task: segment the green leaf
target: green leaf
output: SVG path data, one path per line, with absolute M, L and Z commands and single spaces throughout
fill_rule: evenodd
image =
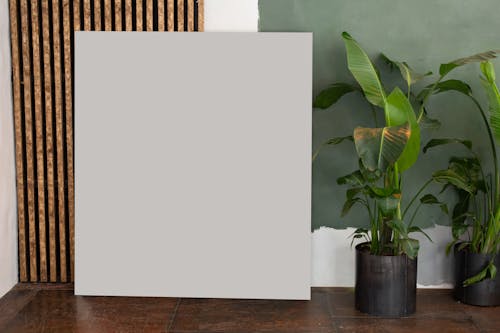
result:
M 390 66 L 391 70 L 397 67 L 400 71 L 401 75 L 408 85 L 414 84 L 422 79 L 426 76 L 433 75 L 430 71 L 424 74 L 421 74 L 414 71 L 406 62 L 400 62 L 389 59 L 386 55 L 382 54 L 381 55 L 382 60 Z
M 356 91 L 357 89 L 356 87 L 350 84 L 344 83 L 335 83 L 330 86 L 319 93 L 314 100 L 313 105 L 314 108 L 326 109 L 336 103 L 340 98 L 349 93 Z
M 397 87 L 396 87 L 388 97 L 386 101 L 387 103 L 385 108 L 387 125 L 390 126 L 397 126 L 406 123 L 410 123 L 411 134 L 407 143 L 403 151 L 397 161 L 398 171 L 402 172 L 410 168 L 416 161 L 418 157 L 420 149 L 420 129 L 413 109 L 410 102 L 403 92 Z
M 477 274 L 467 279 L 463 282 L 463 286 L 466 287 L 479 282 L 483 281 L 487 276 L 489 270 L 489 266 L 487 266 L 483 269 Z
M 453 223 L 452 226 L 452 234 L 454 238 L 454 239 L 458 239 L 466 232 L 469 227 L 466 223 Z
M 470 150 L 472 149 L 472 143 L 470 140 L 466 140 L 454 138 L 441 138 L 437 139 L 431 139 L 424 147 L 422 152 L 426 153 L 428 149 L 439 146 L 443 145 L 452 144 L 458 143 L 463 145 Z
M 403 238 L 407 238 L 407 236 L 408 232 L 407 227 L 402 220 L 395 218 L 385 223 L 392 229 L 398 232 L 402 237 Z
M 427 194 L 420 198 L 420 202 L 423 204 L 438 204 L 442 203 L 433 195 L 431 194 Z
M 409 238 L 404 238 L 399 241 L 402 249 L 405 254 L 410 258 L 414 259 L 418 254 L 419 248 L 419 244 L 418 240 L 413 239 Z
M 488 98 L 488 103 L 490 115 L 490 126 L 497 142 L 497 144 L 500 144 L 500 93 L 496 84 L 495 79 L 495 71 L 492 62 L 482 62 L 480 68 L 485 77 L 481 77 L 481 80 L 483 87 L 487 94 Z
M 357 152 L 363 163 L 366 168 L 371 171 L 380 170 L 384 173 L 387 168 L 395 163 L 401 155 L 411 135 L 411 130 L 408 123 L 402 125 L 382 128 L 365 128 L 357 127 L 354 131 L 354 139 Z
M 408 233 L 417 232 L 422 233 L 429 241 L 433 242 L 429 235 L 423 231 L 420 227 L 416 226 L 413 226 L 408 229 Z
M 457 67 L 470 63 L 477 62 L 481 62 L 496 58 L 497 51 L 486 51 L 488 52 L 479 53 L 468 57 L 457 59 L 445 64 L 441 64 L 439 71 L 440 75 L 443 76 L 447 75 L 451 71 Z
M 373 183 L 380 179 L 382 177 L 382 173 L 379 169 L 372 171 L 368 170 L 363 164 L 362 160 L 360 159 L 358 160 L 359 170 L 366 182 Z
M 425 113 L 422 113 L 422 115 L 419 123 L 421 128 L 430 129 L 438 129 L 441 127 L 441 123 L 439 120 L 431 118 Z
M 446 203 L 441 203 L 440 206 L 440 208 L 444 214 L 448 215 L 449 213 L 448 207 Z
M 432 94 L 437 94 L 449 91 L 455 91 L 463 94 L 467 96 L 472 96 L 472 91 L 470 86 L 466 83 L 462 81 L 454 79 L 444 81 L 440 82 L 437 85 L 431 84 L 427 86 L 417 95 L 417 99 L 422 100 L 430 93 L 432 88 Z
M 377 205 L 382 213 L 382 214 L 386 216 L 390 215 L 395 214 L 401 199 L 401 195 L 400 193 L 396 193 L 391 195 L 383 197 L 377 197 L 376 199 Z
M 316 150 L 313 154 L 312 158 L 313 162 L 317 157 L 322 148 L 329 145 L 336 145 L 341 143 L 346 140 L 351 142 L 354 140 L 352 135 L 350 135 L 348 136 L 331 138 L 321 144 Z
M 365 201 L 360 198 L 348 198 L 345 202 L 342 209 L 341 216 L 342 217 L 344 217 L 356 203 L 365 203 L 363 202 Z
M 450 183 L 455 186 L 461 189 L 470 193 L 476 192 L 472 185 L 468 183 L 468 179 L 462 174 L 458 174 L 456 171 L 449 169 L 446 170 L 443 170 L 435 172 L 432 177 L 436 182 L 443 183 Z
M 346 185 L 357 186 L 364 185 L 365 183 L 363 176 L 359 170 L 357 170 L 349 174 L 338 178 L 337 180 L 337 184 L 340 185 Z
M 381 107 L 384 107 L 386 98 L 385 93 L 377 72 L 373 64 L 367 55 L 357 42 L 346 32 L 342 32 L 342 36 L 345 44 L 347 57 L 348 67 L 354 77 L 361 87 L 368 101 L 374 105 Z
M 497 270 L 496 265 L 495 267 L 493 260 L 488 266 L 489 275 L 491 279 L 494 279 L 496 276 Z

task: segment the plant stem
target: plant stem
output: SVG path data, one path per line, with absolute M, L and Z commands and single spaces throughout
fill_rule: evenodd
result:
M 413 197 L 405 209 L 403 213 L 402 218 L 404 219 L 408 210 L 412 205 L 414 202 L 422 192 L 432 181 L 432 178 L 425 183 Z

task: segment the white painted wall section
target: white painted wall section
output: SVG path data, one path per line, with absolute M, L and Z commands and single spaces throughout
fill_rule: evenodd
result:
M 17 219 L 15 181 L 15 171 L 13 129 L 12 97 L 10 80 L 11 74 L 9 18 L 8 0 L 0 0 L 0 298 L 18 282 L 17 253 Z

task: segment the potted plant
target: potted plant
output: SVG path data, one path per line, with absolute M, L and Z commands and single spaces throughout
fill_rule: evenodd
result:
M 480 79 L 488 97 L 489 107 L 489 122 L 487 114 L 473 95 L 469 86 L 463 83 L 465 88 L 462 92 L 474 102 L 485 125 L 485 135 L 488 139 L 491 150 L 491 159 L 493 163 L 493 175 L 486 172 L 477 153 L 472 150 L 472 143 L 466 140 L 452 139 L 439 139 L 431 140 L 423 150 L 449 143 L 461 143 L 469 152 L 468 156 L 451 158 L 447 169 L 438 171 L 433 176 L 434 180 L 445 185 L 444 189 L 451 188 L 456 192 L 458 200 L 454 207 L 452 214 L 452 230 L 453 240 L 447 247 L 448 254 L 453 248 L 455 257 L 455 282 L 454 297 L 465 304 L 488 306 L 500 305 L 500 276 L 496 274 L 500 261 L 498 254 L 500 241 L 500 199 L 499 194 L 500 184 L 497 155 L 497 145 L 500 141 L 500 94 L 495 81 L 495 71 L 491 62 L 485 60 L 480 66 L 483 75 Z
M 440 66 L 440 76 L 432 83 L 426 86 L 416 95 L 412 90 L 413 84 L 433 73 L 417 74 L 407 63 L 393 61 L 383 55 L 386 63 L 393 68 L 398 68 L 405 82 L 403 89 L 396 87 L 387 95 L 376 68 L 362 48 L 348 33 L 344 32 L 342 36 L 345 44 L 348 68 L 358 84 L 335 83 L 322 91 L 316 96 L 313 107 L 323 109 L 329 108 L 348 93 L 359 92 L 374 112 L 381 110 L 384 114 L 385 126 L 372 128 L 356 127 L 351 135 L 331 138 L 319 146 L 313 155 L 313 161 L 323 147 L 353 141 L 359 160 L 359 168 L 353 172 L 337 179 L 337 184 L 349 186 L 341 215 L 346 215 L 354 205 L 359 204 L 366 208 L 369 222 L 369 228 L 358 228 L 353 235 L 353 240 L 362 239 L 367 240 L 356 246 L 355 306 L 360 311 L 374 315 L 393 317 L 407 316 L 416 311 L 416 279 L 419 242 L 409 236 L 413 232 L 424 232 L 413 223 L 421 204 L 439 205 L 446 213 L 448 207 L 431 194 L 421 195 L 432 180 L 426 181 L 403 210 L 402 205 L 403 192 L 401 179 L 406 171 L 415 163 L 419 155 L 421 127 L 434 127 L 439 124 L 437 120 L 433 120 L 427 116 L 427 102 L 432 95 L 446 91 L 462 89 L 461 85 L 453 80 L 443 80 L 456 67 L 472 62 L 488 59 L 491 55 L 487 53 L 459 59 Z M 418 197 L 421 203 L 414 207 Z M 414 111 L 415 104 L 418 111 Z

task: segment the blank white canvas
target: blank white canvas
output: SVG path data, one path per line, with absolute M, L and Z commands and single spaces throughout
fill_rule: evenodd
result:
M 76 32 L 75 41 L 75 295 L 155 296 L 278 299 L 310 299 L 311 145 L 312 34 L 307 33 L 178 33 Z

